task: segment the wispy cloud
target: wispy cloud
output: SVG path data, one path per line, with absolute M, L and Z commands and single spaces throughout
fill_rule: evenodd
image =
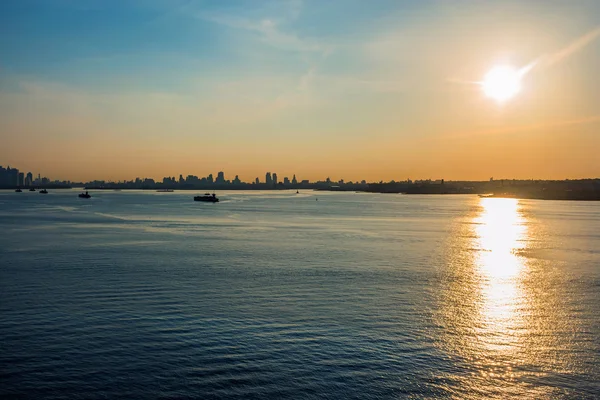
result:
M 522 74 L 524 75 L 534 68 L 549 67 L 558 63 L 584 48 L 600 37 L 600 27 L 596 27 L 596 28 L 579 37 L 560 50 L 553 53 L 546 54 L 540 57 L 529 64 L 522 68 Z
M 469 132 L 462 132 L 444 136 L 453 138 L 475 136 L 480 136 L 515 133 L 528 132 L 553 129 L 562 127 L 582 125 L 591 124 L 596 122 L 600 122 L 600 115 L 589 116 L 552 121 L 542 123 L 528 124 L 513 126 L 484 130 L 480 130 Z
M 582 49 L 591 43 L 599 37 L 600 37 L 600 27 L 597 28 L 589 32 L 578 38 L 562 49 L 552 54 L 546 55 L 543 60 L 545 64 L 549 66 L 557 63 L 568 57 L 574 53 Z
M 294 20 L 300 15 L 302 7 L 302 2 L 297 0 L 286 3 L 286 7 L 285 12 L 274 17 L 270 16 L 257 19 L 253 19 L 232 14 L 201 12 L 195 14 L 197 18 L 219 24 L 229 28 L 247 31 L 256 34 L 261 42 L 272 47 L 282 50 L 302 52 L 328 53 L 330 47 L 324 45 L 318 41 L 313 39 L 300 37 L 299 35 L 284 28 L 286 21 Z

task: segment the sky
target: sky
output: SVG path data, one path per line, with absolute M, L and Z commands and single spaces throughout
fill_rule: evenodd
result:
M 209 174 L 224 170 L 226 178 L 263 179 L 266 171 L 300 179 L 393 180 L 413 179 L 482 180 L 491 178 L 548 179 L 600 177 L 600 3 L 596 0 L 477 1 L 347 0 L 233 0 L 7 0 L 0 2 L 0 163 L 54 178 L 80 181 Z M 499 64 L 527 69 L 520 94 L 501 103 L 484 95 L 480 83 L 487 71 Z

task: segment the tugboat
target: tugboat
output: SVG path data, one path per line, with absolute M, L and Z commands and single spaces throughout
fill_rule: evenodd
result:
M 84 198 L 88 199 L 92 197 L 88 192 L 87 190 L 85 193 L 81 193 L 77 196 L 80 198 Z
M 19 188 L 18 187 L 15 191 L 15 192 L 20 193 L 23 191 Z
M 219 202 L 219 200 L 213 192 L 212 196 L 210 193 L 206 193 L 205 195 L 201 196 L 196 196 L 194 197 L 194 201 L 210 202 L 214 203 Z
M 34 192 L 37 190 L 34 188 L 30 188 L 29 190 L 30 192 Z
M 43 194 L 48 194 L 48 191 L 45 189 L 43 189 L 38 193 Z

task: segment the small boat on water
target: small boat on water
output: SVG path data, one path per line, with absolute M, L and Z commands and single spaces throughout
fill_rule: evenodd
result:
M 34 192 L 37 190 L 34 188 L 30 188 L 29 190 L 30 192 Z
M 174 192 L 174 190 L 172 189 L 158 189 L 157 192 L 166 193 Z
M 219 200 L 213 192 L 212 196 L 210 193 L 206 193 L 205 195 L 201 196 L 196 196 L 194 197 L 194 201 L 210 202 L 214 203 L 219 202 Z
M 43 189 L 38 193 L 43 194 L 48 194 L 48 191 L 45 189 Z
M 299 194 L 299 191 L 297 189 L 296 194 Z
M 15 191 L 15 192 L 20 193 L 23 191 L 19 188 L 18 187 Z
M 84 198 L 88 199 L 92 197 L 88 192 L 87 190 L 85 193 L 81 193 L 77 196 L 80 198 Z

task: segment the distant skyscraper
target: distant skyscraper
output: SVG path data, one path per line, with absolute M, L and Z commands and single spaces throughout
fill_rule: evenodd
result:
M 278 183 L 278 178 L 276 173 L 273 173 L 272 182 L 273 180 L 273 186 L 276 186 Z
M 256 177 L 255 182 L 255 183 L 257 186 L 260 182 L 258 177 Z
M 233 184 L 240 184 L 241 182 L 238 175 L 236 175 L 234 181 L 233 179 Z
M 19 186 L 23 186 L 24 184 L 24 176 L 25 176 L 23 172 L 19 172 L 18 175 L 18 180 L 17 185 Z
M 3 173 L 2 181 L 3 179 L 3 184 L 10 186 L 16 186 L 18 185 L 19 175 L 19 170 L 15 168 L 11 168 L 8 165 L 7 169 L 3 169 Z
M 297 180 L 295 175 L 294 173 L 292 180 L 292 184 L 295 185 L 297 184 Z
M 207 178 L 207 182 L 212 184 L 213 182 L 213 175 L 211 174 L 209 174 Z
M 25 183 L 26 186 L 31 186 L 33 183 L 33 176 L 31 172 L 28 172 L 26 176 Z
M 286 184 L 286 186 L 290 184 L 290 181 L 288 177 L 284 177 L 284 181 L 283 182 L 285 186 Z
M 265 182 L 267 185 L 271 185 L 272 184 L 272 180 L 270 172 L 267 172 L 265 178 Z
M 220 171 L 219 173 L 218 171 L 217 177 L 215 182 L 218 184 L 222 184 L 225 183 L 224 172 Z

